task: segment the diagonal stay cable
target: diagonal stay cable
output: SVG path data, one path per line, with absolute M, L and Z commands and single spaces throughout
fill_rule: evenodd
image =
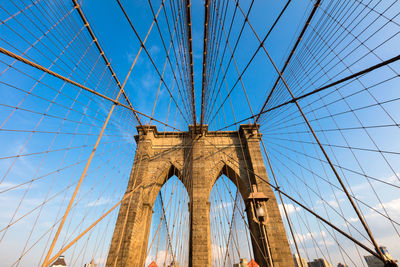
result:
M 83 181 L 85 177 L 91 163 L 93 157 L 101 140 L 101 139 L 115 108 L 117 105 L 114 103 L 109 110 L 107 117 L 103 124 L 101 131 L 98 136 L 95 144 L 92 150 L 89 158 L 83 170 L 76 187 L 70 200 L 67 208 L 64 213 L 63 217 L 59 225 L 56 233 L 44 260 L 42 264 L 43 267 L 48 266 L 50 262 L 49 259 L 62 230 L 65 222 L 69 214 L 78 192 Z M 142 42 L 142 46 L 139 50 L 127 74 L 122 86 L 119 91 L 116 97 L 115 96 L 115 101 L 119 102 L 118 101 L 134 67 L 141 52 L 144 45 Z M 154 20 L 147 33 L 145 41 L 146 41 L 154 25 Z M 162 5 L 159 9 L 161 10 Z
M 175 260 L 175 259 L 174 250 L 173 252 L 171 237 L 170 232 L 168 226 L 168 221 L 166 217 L 166 212 L 164 207 L 164 203 L 161 191 L 159 193 L 161 203 L 163 218 L 164 219 L 167 232 L 167 237 L 169 245 L 169 246 L 171 249 L 172 259 Z
M 209 0 L 205 0 L 204 7 L 205 5 L 204 18 L 204 23 L 203 44 L 203 52 L 202 81 L 201 102 L 201 112 L 200 123 L 200 127 L 201 129 L 204 122 L 204 120 L 205 90 L 206 76 L 206 71 L 208 47 L 207 45 L 208 43 L 209 20 L 210 16 L 210 12 L 209 8 L 210 6 L 210 2 Z
M 187 89 L 190 87 L 187 75 L 183 75 L 188 73 L 187 66 L 187 61 L 183 50 L 184 46 L 182 23 L 184 13 L 183 8 L 179 6 L 175 8 L 175 5 L 170 0 L 171 10 L 170 9 L 172 19 L 180 23 L 174 29 L 176 28 L 177 33 L 175 38 L 172 36 L 171 29 L 168 16 L 165 7 L 163 10 L 164 15 L 169 35 L 169 36 L 173 43 L 174 49 L 172 49 L 174 57 L 176 62 L 179 66 L 179 71 L 180 81 L 182 85 L 182 91 L 186 92 L 185 97 L 181 99 L 181 100 L 187 111 L 187 106 L 190 101 L 188 97 Z M 176 43 L 174 40 L 176 37 Z M 176 48 L 175 43 L 177 46 Z
M 114 103 L 114 104 L 122 106 L 129 109 L 131 108 L 126 105 L 121 103 L 109 97 L 98 92 L 83 85 L 72 80 L 53 71 L 44 67 L 43 66 L 25 58 L 18 55 L 2 47 L 0 47 L 0 53 L 2 53 L 17 60 L 18 60 L 27 65 L 29 65 L 62 80 L 71 84 L 87 91 L 101 97 Z
M 128 22 L 134 33 L 140 43 L 142 49 L 144 50 L 148 57 L 151 63 L 156 71 L 162 82 L 166 88 L 174 102 L 177 108 L 188 125 L 189 123 L 186 117 L 182 112 L 182 110 L 180 109 L 178 104 L 172 94 L 164 79 L 161 74 L 156 65 L 153 59 L 147 49 L 144 42 L 142 40 L 127 13 L 122 4 L 120 0 L 116 0 L 120 8 Z M 155 20 L 152 21 L 155 22 Z
M 267 51 L 264 46 L 264 50 L 269 59 L 285 86 L 292 99 L 296 105 L 297 108 L 307 125 L 312 135 L 320 148 L 321 151 L 328 162 L 330 166 L 332 171 L 343 189 L 348 199 L 364 228 L 371 240 L 375 248 L 378 253 L 378 258 L 385 263 L 389 260 L 384 256 L 377 243 L 372 233 L 359 210 L 350 195 L 346 187 L 336 169 L 331 161 L 329 156 L 320 142 L 318 136 L 317 136 L 299 104 L 296 99 L 286 81 L 279 70 L 271 57 Z M 312 14 L 320 4 L 318 0 L 315 5 Z M 247 19 L 246 21 L 253 30 L 254 34 L 257 35 L 253 28 Z
M 289 55 L 286 60 L 284 65 L 280 72 L 283 76 L 283 74 L 286 68 L 289 64 L 291 59 L 295 52 L 298 46 L 301 41 L 303 36 L 306 31 L 320 4 L 320 0 L 318 0 L 314 5 L 314 6 L 306 22 L 303 27 L 303 28 L 296 41 Z M 272 88 L 263 106 L 262 107 L 260 112 L 255 121 L 257 122 L 259 119 L 263 110 L 264 110 L 270 99 L 276 87 L 280 80 L 281 75 L 279 75 Z M 260 44 L 263 48 L 266 53 L 266 49 L 264 45 L 264 44 Z M 239 6 L 240 10 L 242 9 Z
M 74 81 L 51 70 L 46 68 L 41 65 L 34 62 L 18 55 L 2 47 L 0 47 L 0 53 L 2 53 L 19 61 L 27 65 L 29 65 L 62 80 L 80 88 L 85 90 L 98 96 L 109 101 L 113 102 L 113 104 L 118 105 L 131 110 L 140 115 L 150 118 L 155 121 L 160 123 L 173 129 L 175 129 L 175 127 L 169 125 L 152 117 L 132 108 L 131 107 L 98 92 L 81 84 Z
M 261 42 L 261 43 L 253 54 L 252 56 L 236 80 L 229 92 L 230 95 L 231 93 L 239 82 L 249 67 L 269 36 L 279 21 L 282 16 L 289 5 L 291 1 L 292 0 L 288 0 L 284 7 L 281 11 L 279 15 L 277 17 L 274 22 L 269 29 L 267 33 Z M 227 100 L 228 96 L 224 99 L 223 104 Z M 220 107 L 216 112 L 217 114 L 218 112 L 222 106 L 221 104 Z M 212 116 L 215 117 L 215 116 L 216 115 Z M 212 118 L 211 122 L 213 120 Z
M 226 153 L 222 151 L 231 161 L 231 162 L 235 164 L 237 168 L 242 169 L 243 169 L 250 172 L 262 181 L 272 187 L 275 191 L 279 192 L 284 196 L 290 200 L 295 203 L 308 212 L 341 234 L 355 243 L 359 246 L 373 255 L 379 258 L 379 255 L 373 250 L 369 248 L 359 241 L 342 230 L 309 208 L 307 207 L 303 204 L 295 199 L 287 193 L 283 191 L 278 187 L 274 185 L 253 171 L 245 167 L 239 165 L 238 161 L 231 156 Z
M 119 88 L 121 88 L 121 84 L 111 65 L 99 43 L 88 21 L 84 15 L 82 10 L 80 6 L 77 1 L 78 0 L 72 0 L 75 8 L 77 9 L 78 13 L 94 42 L 102 57 L 116 82 Z M 133 112 L 135 116 L 136 119 L 140 125 L 141 126 L 143 126 L 141 122 L 139 117 L 133 107 L 125 91 L 124 89 L 122 93 L 129 106 Z
M 167 50 L 167 48 L 166 43 L 162 34 L 157 17 L 154 11 L 153 5 L 152 5 L 150 0 L 148 2 L 148 3 L 159 34 L 161 40 L 162 46 L 166 54 L 166 58 L 165 63 L 163 69 L 162 77 L 164 75 L 167 61 L 171 70 L 173 74 L 173 85 L 171 89 L 171 95 L 173 92 L 173 87 L 175 83 L 176 83 L 179 94 L 178 97 L 178 103 L 179 101 L 179 97 L 181 97 L 181 99 L 185 112 L 189 113 L 187 107 L 186 103 L 184 102 L 184 98 L 178 81 L 176 77 L 176 69 L 175 72 L 170 57 L 170 51 L 171 49 L 174 53 L 176 59 L 174 42 L 175 33 L 178 33 L 179 28 L 177 24 L 178 24 L 179 19 L 181 16 L 181 12 L 180 8 L 176 17 L 172 34 L 172 36 L 170 31 L 169 30 L 170 36 L 170 43 Z M 162 84 L 161 78 L 159 84 L 158 89 L 158 93 L 160 89 Z M 180 61 L 176 60 L 176 64 L 177 68 L 179 64 L 179 62 Z M 165 15 L 165 6 L 163 9 Z M 155 104 L 157 100 L 157 96 L 155 102 Z M 166 25 L 169 27 L 169 24 Z M 154 109 L 153 107 L 153 111 L 154 113 Z
M 252 0 L 246 14 L 242 25 L 237 38 L 232 52 L 227 65 L 219 86 L 217 91 L 217 95 L 219 93 L 221 89 L 224 82 L 224 80 L 227 74 L 231 63 L 232 63 L 233 57 L 235 53 L 241 38 L 243 35 L 244 30 L 245 26 L 252 9 L 254 2 L 254 0 Z M 210 110 L 213 110 L 214 106 L 216 103 L 216 98 L 215 100 L 212 104 Z M 228 31 L 228 35 L 226 38 L 228 41 L 230 31 Z M 238 6 L 239 7 L 237 3 L 235 11 L 236 10 Z M 225 47 L 226 48 L 227 47 L 227 43 L 226 42 Z M 222 60 L 220 66 L 221 68 L 222 66 Z M 215 89 L 216 83 L 213 89 L 214 91 Z M 211 123 L 213 119 L 209 122 Z M 232 22 L 231 25 L 232 27 Z M 224 51 L 225 53 L 225 48 Z M 214 117 L 215 119 L 215 114 Z
M 254 116 L 250 116 L 237 122 L 221 128 L 218 131 L 228 128 L 237 124 L 254 118 L 256 115 L 261 114 L 261 115 L 274 110 L 295 102 L 304 98 L 315 94 L 347 81 L 375 70 L 400 60 L 400 55 L 399 55 L 389 59 L 372 66 L 367 68 L 348 76 L 338 80 L 329 84 L 316 89 L 312 91 L 302 95 L 294 98 L 283 103 L 273 107 L 265 110 L 260 113 L 259 113 Z
M 187 27 L 187 39 L 189 52 L 190 76 L 190 87 L 191 91 L 192 111 L 193 123 L 195 127 L 196 125 L 196 116 L 195 101 L 194 80 L 193 58 L 192 37 L 192 30 L 191 9 L 191 0 L 186 0 L 186 5 L 187 11 L 186 9 Z

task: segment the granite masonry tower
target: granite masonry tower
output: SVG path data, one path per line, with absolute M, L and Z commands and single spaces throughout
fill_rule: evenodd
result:
M 111 244 L 106 266 L 142 267 L 145 263 L 154 202 L 162 186 L 171 176 L 175 175 L 182 181 L 188 193 L 190 202 L 189 207 L 190 217 L 189 266 L 204 267 L 211 266 L 210 206 L 209 199 L 210 192 L 216 180 L 224 173 L 237 187 L 245 202 L 254 187 L 270 199 L 266 202 L 268 218 L 266 226 L 269 246 L 272 262 L 275 267 L 290 267 L 295 266 L 293 260 L 275 196 L 271 188 L 260 179 L 268 180 L 267 174 L 260 147 L 260 134 L 256 125 L 241 125 L 239 131 L 208 131 L 207 126 L 200 127 L 190 126 L 188 132 L 158 132 L 155 126 L 138 127 L 138 134 L 135 138 L 137 143 L 137 149 L 131 175 L 126 192 L 135 191 L 121 205 Z M 254 220 L 249 208 L 246 211 L 250 229 L 255 260 L 262 266 L 268 266 L 262 252 L 262 232 L 259 225 Z

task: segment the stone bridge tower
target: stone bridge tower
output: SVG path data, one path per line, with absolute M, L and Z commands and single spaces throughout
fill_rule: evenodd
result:
M 158 132 L 155 126 L 138 127 L 138 134 L 135 138 L 137 143 L 137 149 L 131 174 L 126 193 L 135 192 L 121 205 L 108 257 L 106 266 L 131 267 L 144 266 L 147 250 L 153 205 L 162 186 L 174 173 L 182 182 L 187 190 L 190 202 L 189 206 L 190 218 L 189 265 L 203 267 L 211 266 L 211 243 L 209 215 L 210 204 L 209 199 L 210 192 L 216 180 L 224 173 L 237 187 L 245 202 L 254 186 L 268 197 L 267 206 L 267 211 L 269 218 L 266 226 L 272 261 L 275 267 L 290 267 L 295 266 L 293 260 L 275 196 L 270 187 L 259 179 L 268 179 L 260 147 L 260 134 L 257 127 L 253 125 L 241 125 L 239 131 L 225 131 L 213 132 L 207 130 L 207 125 L 202 128 L 191 126 L 188 132 Z M 260 227 L 253 219 L 252 214 L 247 207 L 246 211 L 248 219 L 255 259 L 262 266 L 267 266 L 264 254 L 260 251 L 266 251 L 260 238 L 262 234 Z

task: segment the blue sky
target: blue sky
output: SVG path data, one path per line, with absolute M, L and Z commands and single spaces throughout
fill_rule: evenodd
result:
M 103 3 L 99 6 L 97 1 L 85 1 L 83 4 L 86 14 L 98 35 L 107 54 L 112 60 L 119 77 L 125 77 L 133 59 L 139 49 L 138 42 L 126 21 L 121 15 L 116 2 L 111 1 Z M 138 65 L 134 70 L 129 81 L 131 86 L 127 89 L 128 93 L 132 93 L 132 99 L 138 109 L 151 113 L 155 97 L 154 88 L 158 86 L 159 79 L 144 52 L 139 58 Z M 295 25 L 304 20 L 304 14 L 311 3 L 295 1 L 280 22 L 280 30 L 285 32 L 284 36 L 277 31 L 272 33 L 270 38 L 280 43 L 279 47 L 272 45 L 268 47 L 277 62 L 282 61 L 289 47 L 295 32 L 299 30 L 300 25 L 292 27 L 285 23 L 289 20 Z M 193 1 L 192 5 L 194 64 L 195 90 L 197 109 L 197 117 L 200 117 L 201 82 L 203 38 L 203 5 L 201 1 Z M 256 58 L 255 62 L 247 72 L 246 80 L 256 79 L 258 83 L 249 83 L 246 88 L 252 105 L 256 111 L 262 105 L 268 86 L 265 82 L 273 81 L 264 73 L 270 73 L 274 75 L 272 66 L 266 62 L 263 55 Z M 259 21 L 271 25 L 283 6 L 283 3 L 265 3 L 256 3 L 252 14 L 255 27 L 261 36 L 265 35 L 268 27 L 260 25 Z M 133 2 L 127 2 L 124 6 L 128 13 L 132 15 L 132 21 L 141 21 L 134 26 L 144 39 L 153 19 L 147 2 Z M 257 47 L 256 40 L 247 26 L 242 38 L 247 41 L 239 42 L 237 50 L 241 52 L 236 55 L 238 63 L 247 63 L 249 56 Z M 161 70 L 165 59 L 165 55 L 158 32 L 155 27 L 150 34 L 147 44 L 149 52 L 152 56 Z M 232 95 L 235 105 L 240 103 L 244 107 L 237 109 L 241 112 L 237 119 L 251 115 L 246 103 L 238 100 L 244 97 L 242 89 L 238 86 Z M 164 118 L 169 96 L 164 87 L 156 114 L 156 118 Z M 242 15 L 237 14 L 231 36 L 237 35 L 243 23 Z M 232 64 L 226 76 L 231 85 L 237 77 Z M 233 122 L 230 106 L 226 104 L 226 114 L 229 122 Z M 153 2 L 155 13 L 159 7 L 159 3 Z M 229 52 L 228 48 L 225 54 L 227 62 Z M 172 75 L 167 65 L 168 74 L 169 79 Z M 243 3 L 243 9 L 248 8 L 247 3 Z M 263 71 L 253 71 L 262 66 Z M 265 9 L 268 9 L 268 17 L 265 16 Z M 166 28 L 165 24 L 160 22 L 160 26 Z M 112 43 L 108 40 L 119 40 Z M 224 86 L 222 93 L 226 95 Z M 234 40 L 231 45 L 233 50 Z M 213 125 L 216 130 L 218 125 Z
M 28 247 L 40 238 L 39 249 L 31 250 L 23 259 L 20 266 L 30 266 L 37 263 L 48 238 L 40 239 L 61 214 L 81 173 L 111 106 L 108 102 L 1 54 L 0 59 L 0 161 L 1 237 L 0 249 L 13 257 L 0 256 L 7 266 L 11 265 L 25 249 L 23 240 L 28 240 Z M 393 256 L 400 259 L 398 225 L 383 217 L 388 215 L 396 222 L 400 221 L 400 201 L 398 192 L 400 184 L 400 149 L 399 62 L 390 65 L 303 99 L 299 103 L 336 168 L 356 200 L 379 244 L 386 245 Z M 317 11 L 284 75 L 288 85 L 296 97 L 399 54 L 400 6 L 396 1 L 358 1 L 324 1 Z M 30 1 L 0 1 L 0 46 L 108 96 L 115 98 L 118 88 L 70 1 L 42 0 L 34 3 Z M 263 115 L 259 121 L 265 147 L 282 190 L 337 224 L 366 244 L 366 239 L 356 232 L 361 226 L 330 168 L 295 105 L 290 104 Z M 132 113 L 122 107 L 116 107 L 78 196 L 79 201 L 67 223 L 68 228 L 61 236 L 64 244 L 119 200 L 126 187 L 136 148 L 133 138 L 136 122 Z M 139 43 L 115 1 L 80 0 L 84 13 L 122 84 L 140 47 Z M 170 98 L 169 89 L 182 112 L 186 111 L 173 80 L 173 72 L 168 64 L 164 77 L 168 88 L 162 84 L 146 54 L 142 51 L 125 88 L 134 108 L 151 116 L 156 98 L 154 117 L 182 130 L 187 130 L 187 123 Z M 321 224 L 290 200 L 285 199 L 300 244 L 302 255 L 310 260 L 316 257 L 326 257 L 335 264 L 344 258 L 350 266 L 360 266 L 361 262 L 353 245 Z M 228 47 L 225 56 L 219 59 L 212 77 L 219 77 L 215 89 L 222 91 L 213 108 L 206 115 L 210 130 L 220 129 L 252 115 L 240 81 L 235 87 L 220 111 L 215 112 L 239 77 L 233 61 L 228 67 L 230 52 Z M 313 6 L 313 1 L 293 0 L 264 44 L 278 68 L 282 67 Z M 273 66 L 261 48 L 242 78 L 253 112 L 258 113 L 278 76 Z M 202 0 L 193 0 L 192 5 L 192 24 L 196 114 L 199 122 L 200 112 L 204 9 Z M 260 38 L 264 37 L 287 1 L 255 1 L 250 13 L 249 20 Z M 142 40 L 150 27 L 153 17 L 147 1 L 121 1 Z M 246 23 L 234 56 L 240 73 L 259 44 L 249 25 Z M 107 243 L 114 224 L 117 215 L 115 211 L 90 234 L 89 249 L 95 258 L 104 258 L 108 245 L 96 251 L 92 244 L 101 237 Z M 159 34 L 154 26 L 145 44 L 158 69 L 162 71 L 166 58 Z M 290 99 L 284 84 L 280 81 L 266 109 L 271 108 Z M 244 21 L 242 13 L 237 11 L 229 41 L 232 50 Z M 234 1 L 230 1 L 220 47 L 221 52 L 234 10 Z M 160 13 L 159 24 L 168 49 L 169 37 L 164 15 Z M 250 1 L 241 1 L 240 6 L 246 13 L 250 6 Z M 76 256 L 77 262 L 85 262 L 91 257 L 83 255 Z M 159 9 L 161 1 L 150 1 L 155 11 Z M 84 241 L 74 249 L 84 251 Z M 161 132 L 165 129 L 161 124 L 153 122 Z M 226 69 L 226 83 L 220 78 Z M 267 166 L 269 177 L 273 181 L 271 169 Z M 237 126 L 229 126 L 228 130 L 237 130 Z M 333 238 L 343 246 L 340 250 Z M 148 119 L 141 117 L 143 123 L 148 123 Z M 219 61 L 223 68 L 218 73 Z M 356 258 L 344 255 L 345 251 Z M 27 238 L 28 229 L 32 236 Z

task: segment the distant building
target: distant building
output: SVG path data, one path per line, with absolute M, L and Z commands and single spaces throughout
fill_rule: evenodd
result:
M 239 263 L 234 264 L 233 267 L 247 267 L 248 263 L 248 260 L 245 258 L 241 258 L 243 259 L 240 259 Z
M 253 259 L 248 262 L 249 261 L 245 258 L 241 259 L 240 258 L 240 262 L 233 265 L 233 267 L 259 267 L 259 266 Z
M 295 265 L 295 267 L 307 267 L 308 265 L 306 259 L 303 258 L 298 256 L 297 254 L 293 254 L 293 258 Z
M 259 266 L 253 258 L 251 261 L 250 259 L 250 261 L 247 265 L 247 267 L 259 267 Z
M 176 261 L 172 262 L 167 266 L 170 267 L 181 267 L 178 262 L 174 262 Z
M 366 255 L 368 256 L 364 256 L 364 258 L 368 266 L 369 267 L 384 267 L 384 263 L 378 258 L 373 255 Z
M 50 266 L 53 267 L 63 267 L 67 266 L 65 261 L 64 256 L 59 256 L 55 262 Z
M 388 249 L 384 246 L 380 246 L 379 248 L 385 257 L 389 260 L 393 260 L 393 259 L 389 252 L 388 253 Z
M 94 259 L 92 259 L 89 264 L 85 264 L 84 267 L 97 267 L 97 263 L 96 265 Z
M 348 267 L 346 264 L 338 263 L 337 267 Z
M 324 259 L 322 258 L 318 258 L 320 259 L 315 259 L 311 262 L 308 262 L 308 267 L 331 267 L 333 266 Z
M 152 261 L 148 266 L 149 267 L 158 267 L 156 263 L 154 262 L 156 261 Z
M 368 256 L 364 256 L 364 258 L 368 266 L 369 267 L 384 267 L 384 263 L 378 258 L 373 255 L 366 255 Z M 379 248 L 383 255 L 389 260 L 393 260 L 392 256 L 391 256 L 386 247 L 382 246 L 379 247 Z

